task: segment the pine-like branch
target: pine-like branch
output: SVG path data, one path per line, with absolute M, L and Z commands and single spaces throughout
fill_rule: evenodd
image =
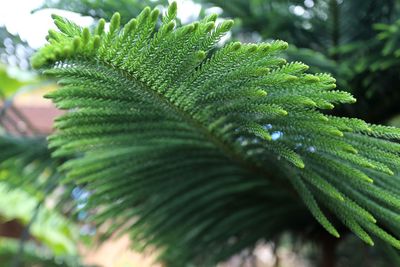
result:
M 268 238 L 295 225 L 293 214 L 300 214 L 303 206 L 296 201 L 299 196 L 322 227 L 338 238 L 339 234 L 323 211 L 328 211 L 365 241 L 373 245 L 372 236 L 376 236 L 400 249 L 400 242 L 394 237 L 399 229 L 397 222 L 400 205 L 398 182 L 400 145 L 389 140 L 400 139 L 399 129 L 367 124 L 361 120 L 328 116 L 321 113 L 321 109 L 332 109 L 336 104 L 356 102 L 348 93 L 334 90 L 336 81 L 327 74 L 306 74 L 307 66 L 298 62 L 288 63 L 278 55 L 288 47 L 284 41 L 258 44 L 229 43 L 211 53 L 219 40 L 232 26 L 232 20 L 216 25 L 216 14 L 183 27 L 175 27 L 176 4 L 172 4 L 159 24 L 159 11 L 147 8 L 137 17 L 121 28 L 119 13 L 113 15 L 108 32 L 104 31 L 105 20 L 100 20 L 95 30 L 84 29 L 61 17 L 53 16 L 60 31 L 49 31 L 49 43 L 32 58 L 33 67 L 45 69 L 45 73 L 59 78 L 62 88 L 49 95 L 59 108 L 71 110 L 56 121 L 58 132 L 50 138 L 50 145 L 56 149 L 53 155 L 75 157 L 62 166 L 68 173 L 67 179 L 87 186 L 93 193 L 88 207 L 98 206 L 103 207 L 93 220 L 100 224 L 110 220 L 116 223 L 110 230 L 125 229 L 144 247 L 150 244 L 160 248 L 160 259 L 172 266 L 185 266 L 189 261 L 204 267 L 220 261 L 263 238 Z

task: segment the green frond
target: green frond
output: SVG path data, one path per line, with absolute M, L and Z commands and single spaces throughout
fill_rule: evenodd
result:
M 333 225 L 331 223 L 322 212 L 319 207 L 312 194 L 308 189 L 301 179 L 298 177 L 293 176 L 289 175 L 289 178 L 293 184 L 293 185 L 299 193 L 300 196 L 307 206 L 312 214 L 316 219 L 329 233 L 338 238 L 340 237 L 340 235 Z
M 112 17 L 108 31 L 104 31 L 105 21 L 101 19 L 93 30 L 83 29 L 59 16 L 53 16 L 60 31 L 49 32 L 49 44 L 38 51 L 32 59 L 33 66 L 58 79 L 62 87 L 49 95 L 58 107 L 70 111 L 56 121 L 59 131 L 49 139 L 54 155 L 72 157 L 60 168 L 68 173 L 65 181 L 86 185 L 92 194 L 87 207 L 102 206 L 93 219 L 98 225 L 112 220 L 115 224 L 111 229 L 120 229 L 131 234 L 142 248 L 155 245 L 160 249 L 160 259 L 170 266 L 185 266 L 190 262 L 198 266 L 210 266 L 255 243 L 262 238 L 270 238 L 291 224 L 284 219 L 293 214 L 301 214 L 305 205 L 323 227 L 334 236 L 340 236 L 325 211 L 336 217 L 368 244 L 373 244 L 372 236 L 380 238 L 398 248 L 399 224 L 394 224 L 392 219 L 398 219 L 400 199 L 394 192 L 400 192 L 399 159 L 400 145 L 391 141 L 400 139 L 400 129 L 368 124 L 362 120 L 325 115 L 321 110 L 334 108 L 336 104 L 356 102 L 350 94 L 336 90 L 335 79 L 327 74 L 308 74 L 306 65 L 298 62 L 288 63 L 279 54 L 289 46 L 284 41 L 256 44 L 227 43 L 219 49 L 216 45 L 233 24 L 230 20 L 217 24 L 215 14 L 192 24 L 180 26 L 176 23 L 176 4 L 172 4 L 161 19 L 158 10 L 144 9 L 138 17 L 121 26 L 118 12 Z

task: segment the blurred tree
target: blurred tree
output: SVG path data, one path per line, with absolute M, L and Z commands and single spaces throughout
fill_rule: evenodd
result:
M 47 8 L 54 8 L 72 11 L 86 16 L 90 16 L 98 19 L 101 18 L 110 19 L 113 14 L 117 11 L 121 13 L 122 23 L 127 23 L 129 19 L 137 15 L 147 6 L 155 7 L 160 5 L 165 6 L 168 4 L 168 0 L 118 0 L 119 1 L 111 0 L 45 0 L 44 4 L 36 10 Z
M 18 260 L 18 266 L 28 267 L 32 266 L 45 267 L 77 267 L 82 266 L 79 262 L 77 251 L 77 243 L 79 239 L 79 234 L 78 227 L 54 210 L 50 210 L 41 204 L 43 198 L 38 198 L 15 186 L 9 187 L 4 181 L 5 170 L 1 167 L 2 177 L 0 184 L 0 261 L 2 266 L 15 267 Z M 29 232 L 25 231 L 29 226 Z
M 33 54 L 34 50 L 24 41 L 17 35 L 12 35 L 14 34 L 9 33 L 5 27 L 0 27 L 0 62 L 10 67 L 17 67 L 20 69 L 25 70 L 30 68 L 29 59 L 32 54 Z

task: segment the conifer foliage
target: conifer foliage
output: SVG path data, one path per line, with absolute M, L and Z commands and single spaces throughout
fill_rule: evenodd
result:
M 155 246 L 160 250 L 160 260 L 171 266 L 186 266 L 190 263 L 200 266 L 212 265 L 253 244 L 262 238 L 268 238 L 296 224 L 294 217 L 306 206 L 318 222 L 331 234 L 338 237 L 337 222 L 341 222 L 371 246 L 374 238 L 379 238 L 399 249 L 400 192 L 399 161 L 400 145 L 392 141 L 400 139 L 399 129 L 370 124 L 357 119 L 332 117 L 321 112 L 338 104 L 356 102 L 350 94 L 335 90 L 335 79 L 326 74 L 306 74 L 307 66 L 299 62 L 288 63 L 278 55 L 289 46 L 284 41 L 256 44 L 228 43 L 219 48 L 218 41 L 232 28 L 233 22 L 227 19 L 218 25 L 215 14 L 200 21 L 177 27 L 176 19 L 177 6 L 173 2 L 161 19 L 157 9 L 145 8 L 138 17 L 121 26 L 119 13 L 113 15 L 107 32 L 102 18 L 93 30 L 82 28 L 59 16 L 53 16 L 59 31 L 49 31 L 49 43 L 32 58 L 32 65 L 57 78 L 63 87 L 48 95 L 58 107 L 70 111 L 56 120 L 57 131 L 50 139 L 50 146 L 55 149 L 53 155 L 73 158 L 60 167 L 67 173 L 66 181 L 85 185 L 92 193 L 88 207 L 96 207 L 98 211 L 92 220 L 100 225 L 112 221 L 110 232 L 117 230 L 129 232 L 140 248 Z

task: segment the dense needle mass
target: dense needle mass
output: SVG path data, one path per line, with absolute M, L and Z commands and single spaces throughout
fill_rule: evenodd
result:
M 160 259 L 171 266 L 185 266 L 190 262 L 204 266 L 212 265 L 253 244 L 261 238 L 269 238 L 292 223 L 286 219 L 303 208 L 296 199 L 301 198 L 312 214 L 327 231 L 338 238 L 339 234 L 323 211 L 328 211 L 368 244 L 373 244 L 373 237 L 378 237 L 400 249 L 400 242 L 393 235 L 399 231 L 400 190 L 399 163 L 400 145 L 391 141 L 400 139 L 399 129 L 369 124 L 358 119 L 333 117 L 320 112 L 342 103 L 354 103 L 355 99 L 347 92 L 335 90 L 335 80 L 328 74 L 306 74 L 307 66 L 298 62 L 288 63 L 278 55 L 289 46 L 284 41 L 256 44 L 229 43 L 217 48 L 218 41 L 234 24 L 230 20 L 216 24 L 216 14 L 188 25 L 176 26 L 176 6 L 174 2 L 160 20 L 158 10 L 144 9 L 140 15 L 121 27 L 118 12 L 112 17 L 109 30 L 105 31 L 105 20 L 100 20 L 93 31 L 78 26 L 62 17 L 53 16 L 59 31 L 49 31 L 49 43 L 32 58 L 32 65 L 59 79 L 62 87 L 49 95 L 60 109 L 71 110 L 55 122 L 59 131 L 50 138 L 51 147 L 56 148 L 54 155 L 74 157 L 61 167 L 68 172 L 67 179 L 85 185 L 93 192 L 89 206 L 102 207 L 93 220 L 100 224 L 112 220 L 114 224 L 110 231 L 118 229 L 127 231 L 144 247 L 149 244 L 160 248 Z

